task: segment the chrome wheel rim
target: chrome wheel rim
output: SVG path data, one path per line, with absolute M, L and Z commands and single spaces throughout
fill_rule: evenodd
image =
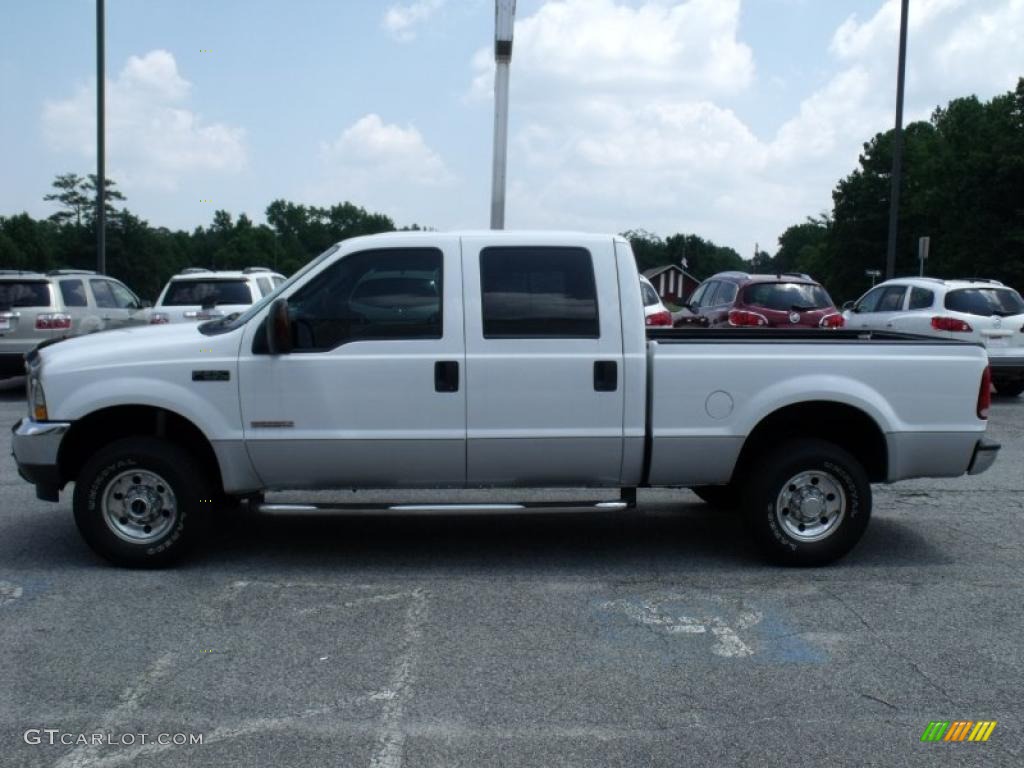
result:
M 818 541 L 828 537 L 837 530 L 845 515 L 847 507 L 847 496 L 842 485 L 835 476 L 825 471 L 813 470 L 802 472 L 794 476 L 783 485 L 775 504 L 776 521 L 789 537 L 802 542 Z
M 112 532 L 122 540 L 135 544 L 147 544 L 157 541 L 175 526 L 179 514 L 175 496 L 170 486 L 160 475 L 148 470 L 137 469 L 123 472 L 115 476 L 107 485 L 102 498 L 102 514 L 105 522 Z

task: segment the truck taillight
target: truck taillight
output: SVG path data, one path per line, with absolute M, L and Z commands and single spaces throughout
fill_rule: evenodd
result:
M 842 328 L 845 324 L 845 319 L 840 313 L 832 313 L 823 317 L 819 324 L 819 327 L 824 328 Z
M 769 324 L 766 317 L 758 313 L 744 310 L 731 310 L 728 315 L 728 321 L 729 325 L 737 327 L 765 327 Z
M 977 403 L 977 415 L 979 419 L 988 420 L 988 414 L 991 404 L 991 371 L 989 366 L 986 366 L 982 376 Z
M 67 330 L 71 328 L 71 316 L 61 313 L 45 313 L 36 316 L 35 327 L 38 330 Z
M 957 318 L 941 316 L 937 316 L 932 318 L 931 322 L 932 328 L 939 331 L 952 332 L 970 332 L 974 329 L 966 322 Z
M 664 310 L 652 314 L 646 317 L 646 326 L 667 326 L 671 327 L 673 323 L 671 312 Z

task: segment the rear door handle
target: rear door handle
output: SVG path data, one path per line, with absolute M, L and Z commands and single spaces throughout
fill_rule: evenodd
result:
M 456 361 L 440 361 L 435 362 L 434 373 L 435 392 L 457 392 L 459 389 L 459 363 Z
M 595 361 L 594 366 L 594 390 L 600 392 L 613 392 L 617 390 L 618 383 L 617 368 L 617 361 Z

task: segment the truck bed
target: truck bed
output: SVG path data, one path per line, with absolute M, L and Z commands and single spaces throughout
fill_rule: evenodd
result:
M 988 360 L 978 344 L 901 334 L 856 331 L 761 329 L 667 329 L 648 331 L 647 483 L 651 485 L 698 485 L 728 483 L 748 437 L 763 424 L 771 424 L 768 444 L 781 444 L 791 423 L 798 420 L 822 423 L 823 436 L 854 429 L 873 429 L 878 436 L 879 467 L 875 481 L 892 481 L 920 475 L 955 476 L 965 472 L 986 423 L 976 415 L 979 382 Z

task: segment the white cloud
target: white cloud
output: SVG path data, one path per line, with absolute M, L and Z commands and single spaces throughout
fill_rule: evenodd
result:
M 604 230 L 640 226 L 663 233 L 692 230 L 750 255 L 755 241 L 771 250 L 783 228 L 830 208 L 835 181 L 854 170 L 863 142 L 892 126 L 900 0 L 886 0 L 864 21 L 852 16 L 837 28 L 831 42 L 832 74 L 822 86 L 810 92 L 773 134 L 757 135 L 736 111 L 726 106 L 736 93 L 756 85 L 755 59 L 739 33 L 738 0 L 550 0 L 517 24 L 512 79 L 514 134 L 510 160 L 509 222 L 512 226 L 575 227 Z M 985 98 L 1015 86 L 1024 24 L 1024 0 L 916 0 L 912 3 L 907 120 L 927 118 L 934 106 L 974 91 Z M 490 94 L 494 59 L 488 49 L 474 56 L 472 94 Z
M 138 187 L 174 189 L 185 175 L 203 172 L 237 172 L 247 164 L 243 130 L 220 123 L 208 123 L 186 107 L 192 85 L 180 75 L 173 55 L 164 50 L 154 50 L 141 57 L 131 56 L 118 75 L 107 82 L 107 146 L 109 174 L 125 188 Z M 42 117 L 44 134 L 51 148 L 89 158 L 95 158 L 95 82 L 79 87 L 70 98 L 45 102 Z
M 453 187 L 457 181 L 438 153 L 428 145 L 419 131 L 412 125 L 402 126 L 384 122 L 379 115 L 372 113 L 364 116 L 346 128 L 333 140 L 320 143 L 323 177 L 301 190 L 302 196 L 322 205 L 347 200 L 394 216 L 399 224 L 437 222 L 443 216 L 446 205 L 453 202 L 438 194 L 440 190 Z
M 669 4 L 661 0 L 649 0 L 637 6 L 614 0 L 559 0 L 545 3 L 534 15 L 516 22 L 514 41 L 514 65 L 516 82 L 526 83 L 519 88 L 522 94 L 588 88 L 619 91 L 709 93 L 733 92 L 749 86 L 755 73 L 751 49 L 736 38 L 741 0 L 691 0 Z M 480 96 L 492 92 L 493 62 L 491 49 L 481 49 L 474 58 L 474 91 Z
M 447 0 L 418 0 L 415 2 L 392 5 L 386 11 L 382 23 L 385 29 L 397 40 L 405 43 L 415 39 L 419 27 L 437 13 Z
M 322 157 L 335 168 L 342 170 L 352 182 L 382 182 L 400 180 L 422 186 L 437 186 L 449 183 L 452 177 L 440 156 L 426 144 L 422 136 L 414 126 L 403 127 L 393 124 L 385 124 L 379 115 L 370 113 L 347 128 L 333 141 L 321 144 Z

